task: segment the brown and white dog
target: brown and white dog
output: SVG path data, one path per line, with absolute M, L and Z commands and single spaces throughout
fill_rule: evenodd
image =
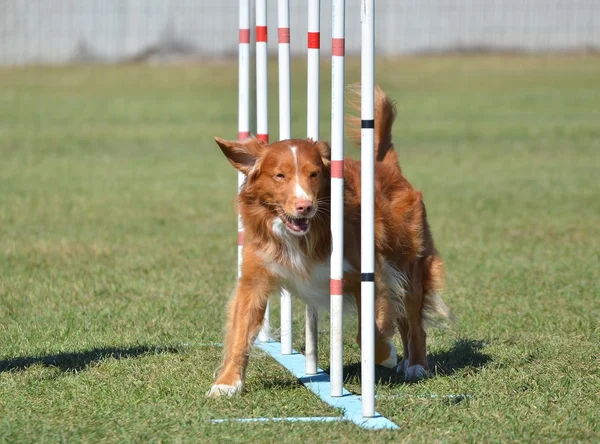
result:
M 250 348 L 261 326 L 268 297 L 273 292 L 282 287 L 316 307 L 328 311 L 330 290 L 329 263 L 331 250 L 330 217 L 330 148 L 326 142 L 303 139 L 293 139 L 267 144 L 254 138 L 241 142 L 216 138 L 216 142 L 232 165 L 247 176 L 238 198 L 238 205 L 245 227 L 242 273 L 229 309 L 224 361 L 219 377 L 207 395 L 211 397 L 234 394 L 242 390 Z M 375 166 L 376 328 L 375 349 L 376 363 L 403 372 L 405 380 L 418 380 L 428 375 L 424 321 L 430 313 L 449 315 L 439 296 L 443 282 L 443 266 L 433 243 L 421 194 L 403 177 L 391 139 L 391 131 L 395 116 L 394 103 L 377 87 L 375 98 Z M 343 170 L 345 182 L 344 201 L 344 271 L 343 290 L 346 305 L 356 306 L 360 315 L 361 291 L 360 260 L 360 161 L 345 159 Z M 391 340 L 397 328 L 400 333 L 403 345 L 403 361 L 398 364 L 396 350 Z M 360 131 L 355 128 L 352 135 L 360 142 Z M 361 120 L 350 116 L 349 121 L 355 126 Z M 357 340 L 360 345 L 360 324 Z

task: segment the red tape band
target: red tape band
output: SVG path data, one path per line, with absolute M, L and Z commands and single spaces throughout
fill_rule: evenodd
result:
M 320 32 L 308 32 L 308 48 L 311 49 L 320 49 Z
M 278 28 L 278 42 L 281 43 L 290 43 L 290 29 L 288 28 Z
M 343 178 L 343 160 L 334 160 L 332 161 L 331 162 L 331 178 Z
M 340 295 L 340 297 L 343 293 L 343 284 L 342 280 L 336 279 L 330 279 L 330 294 L 333 295 Z
M 332 55 L 335 56 L 344 56 L 345 54 L 345 39 L 343 38 L 333 38 L 332 41 Z
M 268 39 L 267 32 L 267 26 L 256 26 L 256 41 L 259 42 L 267 42 L 267 37 Z
M 239 29 L 239 43 L 243 44 L 247 44 L 250 43 L 250 29 L 245 29 L 241 28 L 243 29 Z

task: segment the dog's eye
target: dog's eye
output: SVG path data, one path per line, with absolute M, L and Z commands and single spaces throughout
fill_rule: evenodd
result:
M 316 171 L 314 171 L 310 173 L 309 177 L 312 178 L 316 178 L 318 176 L 318 172 Z
M 285 175 L 282 173 L 277 173 L 275 177 L 279 179 L 281 179 L 285 178 Z

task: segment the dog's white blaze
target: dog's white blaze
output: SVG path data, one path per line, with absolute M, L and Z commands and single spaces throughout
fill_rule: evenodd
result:
M 299 170 L 297 156 L 297 147 L 292 145 L 290 149 L 293 155 L 295 167 L 295 191 L 297 199 L 304 199 L 309 200 L 309 196 L 305 191 L 299 184 Z
M 296 182 L 296 197 L 299 199 L 304 199 L 309 200 L 309 198 L 307 194 L 304 190 L 299 184 L 300 183 Z M 298 178 L 295 179 L 298 180 Z

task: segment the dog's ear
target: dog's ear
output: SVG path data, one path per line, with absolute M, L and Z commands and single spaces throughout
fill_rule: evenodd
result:
M 241 142 L 237 141 L 229 141 L 216 137 L 215 140 L 229 161 L 233 166 L 247 176 L 254 166 L 257 160 L 260 156 L 265 146 L 265 142 L 252 137 Z
M 330 146 L 327 142 L 323 141 L 316 141 L 318 142 L 314 142 L 315 146 L 320 153 L 321 154 L 321 158 L 325 168 L 327 169 L 330 167 L 331 159 L 331 151 Z

